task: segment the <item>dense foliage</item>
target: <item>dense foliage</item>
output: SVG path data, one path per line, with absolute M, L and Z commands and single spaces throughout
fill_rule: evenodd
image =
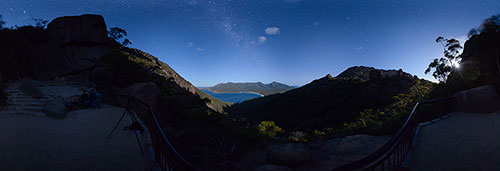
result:
M 268 137 L 273 137 L 280 133 L 284 131 L 279 127 L 276 125 L 274 121 L 263 121 L 257 126 L 259 130 L 259 131 L 265 135 L 270 136 Z
M 126 30 L 117 27 L 113 27 L 108 30 L 108 34 L 109 38 L 117 42 L 120 42 L 121 40 L 121 44 L 124 46 L 127 46 L 133 43 L 128 39 L 124 37 L 128 36 Z

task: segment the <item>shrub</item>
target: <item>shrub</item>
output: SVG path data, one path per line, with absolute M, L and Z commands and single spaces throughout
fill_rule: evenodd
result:
M 277 135 L 277 133 L 279 133 L 283 132 L 282 128 L 278 127 L 275 123 L 274 121 L 262 121 L 257 127 L 259 131 L 265 135 L 270 136 L 268 137 L 273 137 Z
M 304 132 L 298 131 L 295 131 L 291 132 L 288 138 L 291 141 L 306 143 L 307 142 L 311 139 L 311 136 Z
M 313 135 L 317 137 L 322 138 L 326 137 L 326 133 L 323 131 L 314 130 Z

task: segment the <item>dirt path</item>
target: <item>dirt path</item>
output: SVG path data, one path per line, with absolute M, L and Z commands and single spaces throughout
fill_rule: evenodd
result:
M 413 170 L 500 170 L 500 112 L 496 112 L 491 114 L 458 113 L 448 118 L 433 124 L 426 126 L 422 128 L 410 169 Z
M 0 170 L 144 170 L 144 158 L 141 154 L 134 135 L 133 131 L 123 131 L 123 127 L 131 123 L 130 118 L 126 116 L 111 138 L 107 140 L 105 138 L 119 118 L 124 109 L 108 105 L 104 105 L 100 110 L 92 109 L 78 110 L 70 113 L 69 118 L 61 120 L 57 120 L 46 117 L 41 117 L 21 115 L 0 115 Z

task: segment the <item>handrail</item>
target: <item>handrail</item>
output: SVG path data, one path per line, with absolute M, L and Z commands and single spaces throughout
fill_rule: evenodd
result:
M 176 150 L 168 139 L 165 133 L 160 125 L 158 120 L 151 106 L 136 97 L 128 95 L 120 94 L 110 95 L 116 100 L 117 97 L 127 98 L 127 104 L 126 108 L 133 110 L 130 105 L 130 101 L 137 102 L 138 106 L 147 111 L 151 118 L 147 118 L 136 111 L 141 120 L 145 121 L 147 126 L 150 131 L 153 131 L 151 135 L 156 159 L 155 163 L 156 162 L 162 170 L 200 170 L 188 161 L 181 155 Z
M 385 163 L 387 163 L 386 170 L 391 170 L 391 166 L 393 170 L 398 170 L 401 164 L 404 160 L 408 152 L 411 147 L 412 142 L 415 132 L 415 130 L 419 123 L 417 114 L 415 114 L 417 109 L 419 105 L 442 102 L 452 100 L 456 97 L 450 97 L 448 98 L 444 98 L 424 101 L 416 103 L 408 117 L 402 127 L 398 131 L 391 139 L 391 140 L 379 149 L 373 153 L 361 159 L 354 162 L 343 165 L 334 169 L 334 171 L 355 170 L 374 170 L 380 167 L 384 170 Z

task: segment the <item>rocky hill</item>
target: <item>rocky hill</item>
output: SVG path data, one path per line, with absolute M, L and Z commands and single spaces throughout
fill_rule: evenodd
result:
M 227 129 L 220 125 L 230 119 L 221 112 L 228 104 L 210 96 L 195 87 L 176 72 L 168 65 L 157 58 L 140 50 L 123 46 L 115 40 L 109 38 L 106 24 L 103 17 L 98 15 L 74 16 L 60 17 L 51 21 L 46 28 L 35 26 L 25 26 L 14 28 L 7 28 L 0 30 L 0 80 L 0 84 L 5 81 L 17 81 L 23 78 L 31 78 L 39 81 L 56 80 L 62 82 L 77 82 L 95 87 L 99 93 L 104 94 L 106 102 L 113 103 L 110 97 L 114 94 L 121 93 L 132 95 L 145 100 L 155 111 L 160 123 L 176 148 L 181 153 L 191 162 L 197 166 L 209 170 L 218 170 L 225 158 L 217 156 L 219 152 L 211 149 L 220 149 L 220 143 L 211 141 L 212 138 L 228 137 L 223 140 L 228 147 L 230 144 L 225 141 L 237 141 L 227 134 L 229 130 L 237 133 L 238 129 Z
M 81 16 L 69 16 L 56 18 L 48 24 L 46 30 L 42 27 L 26 26 L 14 29 L 4 29 L 0 31 L 0 37 L 6 37 L 1 42 L 0 51 L 1 63 L 10 67 L 2 67 L 0 72 L 3 79 L 14 80 L 23 77 L 30 77 L 36 80 L 43 81 L 57 79 L 62 79 L 66 81 L 85 82 L 95 83 L 101 88 L 109 88 L 122 89 L 135 83 L 148 82 L 155 82 L 160 89 L 167 88 L 193 100 L 198 99 L 207 105 L 201 105 L 220 112 L 227 104 L 204 93 L 183 78 L 170 67 L 153 56 L 140 50 L 122 46 L 108 37 L 106 24 L 103 17 L 99 15 L 83 15 Z M 119 64 L 113 62 L 123 60 L 121 64 L 130 66 L 130 68 L 115 67 Z M 108 72 L 112 64 L 114 72 Z M 104 85 L 102 81 L 107 81 Z
M 253 92 L 261 94 L 265 96 L 273 94 L 281 93 L 292 89 L 294 88 L 293 86 L 289 86 L 285 84 L 277 82 L 273 82 L 268 84 L 265 84 L 261 82 L 251 83 L 235 83 L 230 82 L 226 83 L 221 83 L 216 85 L 212 87 L 206 88 L 209 90 L 215 92 L 224 93 L 245 92 Z
M 399 95 L 412 93 L 414 87 L 424 85 L 427 87 L 432 86 L 431 82 L 423 80 L 402 71 L 390 70 L 382 70 L 369 67 L 359 66 L 350 68 L 335 77 L 328 75 L 299 88 L 294 89 L 284 93 L 251 100 L 231 106 L 228 111 L 233 116 L 246 119 L 253 123 L 268 120 L 274 121 L 286 130 L 306 130 L 321 129 L 327 127 L 343 127 L 345 123 L 352 121 L 365 109 L 374 109 L 374 110 L 386 108 L 397 101 L 394 97 Z

